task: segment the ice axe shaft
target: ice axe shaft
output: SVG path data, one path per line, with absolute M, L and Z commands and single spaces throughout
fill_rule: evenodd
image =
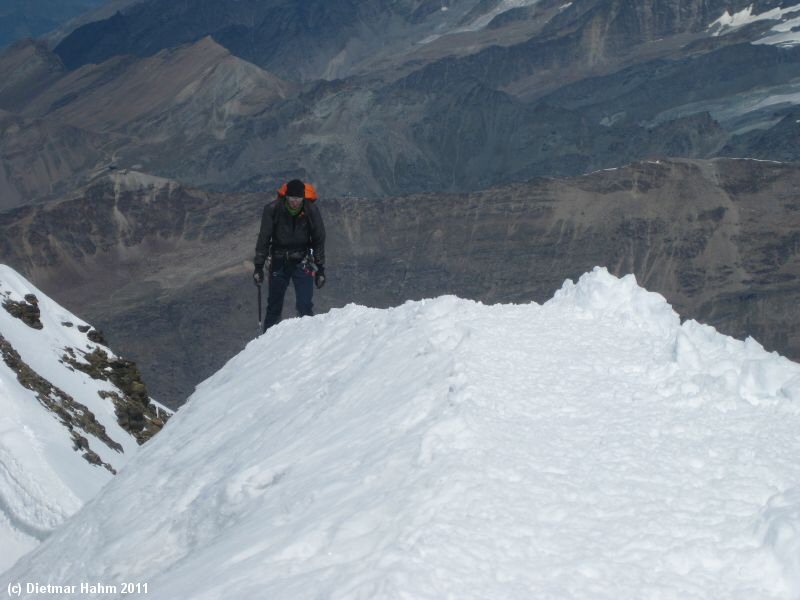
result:
M 261 285 L 257 285 L 258 309 L 258 335 L 262 334 L 262 324 L 263 326 L 262 317 L 262 298 Z

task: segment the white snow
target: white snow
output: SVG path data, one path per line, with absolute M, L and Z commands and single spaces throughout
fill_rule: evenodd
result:
M 91 465 L 75 450 L 69 432 L 53 413 L 43 407 L 32 391 L 22 386 L 15 373 L 0 356 L 0 572 L 8 568 L 22 555 L 35 546 L 93 496 L 113 475 L 105 468 Z M 112 439 L 122 445 L 124 452 L 118 452 L 94 437 L 88 436 L 91 449 L 117 470 L 123 466 L 138 447 L 133 437 L 118 425 L 112 403 L 97 396 L 100 390 L 119 391 L 110 383 L 93 380 L 86 374 L 72 370 L 60 362 L 66 348 L 90 351 L 98 346 L 77 329 L 88 324 L 60 306 L 7 266 L 0 264 L 0 305 L 7 300 L 21 302 L 26 294 L 34 294 L 38 299 L 43 330 L 33 329 L 0 307 L 0 333 L 33 370 L 92 411 Z M 72 323 L 71 328 L 61 323 Z
M 781 121 L 780 109 L 792 105 L 800 105 L 800 80 L 778 85 L 754 88 L 731 97 L 687 103 L 662 112 L 647 123 L 647 127 L 654 127 L 659 124 L 684 116 L 706 111 L 717 121 L 734 133 L 739 134 L 756 129 L 769 129 Z
M 710 28 L 718 27 L 732 29 L 737 28 L 762 20 L 773 20 L 780 19 L 783 10 L 779 8 L 772 9 L 764 13 L 755 15 L 752 13 L 753 7 L 752 5 L 732 15 L 726 10 L 721 17 L 711 23 Z
M 716 20 L 709 25 L 708 30 L 712 31 L 715 36 L 727 34 L 732 31 L 755 22 L 765 20 L 774 20 L 780 22 L 771 28 L 772 33 L 754 42 L 756 44 L 766 44 L 786 46 L 792 46 L 800 43 L 800 31 L 792 31 L 792 29 L 800 28 L 800 4 L 784 8 L 777 7 L 760 14 L 754 14 L 752 5 L 732 15 L 727 10 Z
M 199 387 L 188 403 L 95 499 L 0 579 L 0 591 L 11 585 L 147 584 L 150 599 L 504 599 L 798 599 L 800 589 L 800 366 L 764 349 L 753 340 L 737 341 L 692 321 L 683 324 L 662 296 L 642 290 L 631 275 L 620 279 L 599 268 L 564 287 L 545 305 L 485 305 L 452 297 L 412 302 L 386 311 L 351 305 L 317 317 L 287 320 L 259 338 Z
M 477 17 L 471 22 L 465 25 L 432 34 L 416 43 L 420 45 L 426 45 L 431 43 L 446 35 L 478 31 L 485 28 L 494 18 L 503 13 L 516 8 L 531 6 L 536 4 L 541 0 L 501 0 L 496 6 L 485 13 Z M 563 9 L 569 6 L 568 4 L 561 8 Z
M 800 14 L 792 19 L 788 19 L 781 23 L 774 26 L 771 30 L 772 34 L 766 36 L 754 43 L 761 44 L 766 44 L 784 46 L 792 46 L 800 44 Z M 800 5 L 793 7 L 793 11 L 800 11 Z
M 501 0 L 496 7 L 477 18 L 467 25 L 456 31 L 476 31 L 485 28 L 497 16 L 512 9 L 536 5 L 540 0 Z

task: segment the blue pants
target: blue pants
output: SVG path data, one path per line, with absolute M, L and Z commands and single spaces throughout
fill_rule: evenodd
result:
M 264 331 L 281 321 L 284 300 L 290 281 L 293 282 L 296 300 L 296 308 L 298 316 L 313 316 L 313 276 L 305 271 L 300 263 L 279 258 L 274 260 L 268 278 L 269 290 L 266 315 L 264 322 Z

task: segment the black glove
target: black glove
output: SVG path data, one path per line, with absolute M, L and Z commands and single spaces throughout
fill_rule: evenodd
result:
M 253 279 L 256 286 L 260 286 L 263 282 L 265 277 L 263 265 L 255 265 L 255 269 L 253 275 Z
M 315 285 L 317 289 L 322 288 L 325 284 L 326 279 L 325 274 L 325 270 L 323 265 L 317 265 L 317 270 L 315 276 Z

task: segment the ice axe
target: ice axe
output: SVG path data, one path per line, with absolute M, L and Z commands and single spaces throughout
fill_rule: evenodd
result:
M 262 328 L 263 324 L 262 319 L 262 301 L 261 284 L 258 284 L 257 287 L 258 309 L 258 336 L 263 332 Z

